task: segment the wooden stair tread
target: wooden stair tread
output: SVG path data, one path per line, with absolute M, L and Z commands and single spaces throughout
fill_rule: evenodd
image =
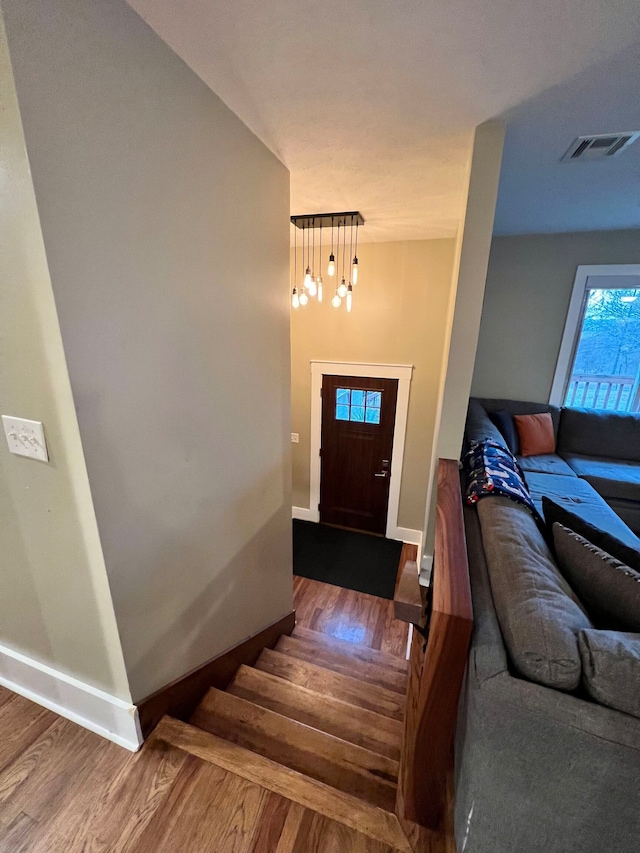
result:
M 395 760 L 399 758 L 402 733 L 402 724 L 398 721 L 377 713 L 280 678 L 262 670 L 242 665 L 227 691 L 278 713 Z
M 323 646 L 336 652 L 361 661 L 372 663 L 395 670 L 404 674 L 408 673 L 408 661 L 395 655 L 360 644 L 345 641 L 324 633 L 307 628 L 297 623 L 291 635 L 295 639 L 305 640 Z
M 379 841 L 403 853 L 414 853 L 395 814 L 372 805 L 348 793 L 343 792 L 217 736 L 183 722 L 165 716 L 155 730 L 152 737 L 211 763 L 271 791 Z
M 275 646 L 276 651 L 313 663 L 342 674 L 350 676 L 364 682 L 382 687 L 401 694 L 405 694 L 407 685 L 407 674 L 369 662 L 350 657 L 321 644 L 317 644 L 309 640 L 291 637 L 283 635 Z
M 350 676 L 339 673 L 326 668 L 322 665 L 316 665 L 276 650 L 264 649 L 257 660 L 255 667 L 285 680 L 333 697 L 357 706 L 397 720 L 403 720 L 405 701 L 404 697 L 398 693 L 380 686 L 364 682 Z
M 284 716 L 232 694 L 211 688 L 191 717 L 191 724 L 304 774 L 390 811 L 395 807 L 398 764 L 391 759 Z

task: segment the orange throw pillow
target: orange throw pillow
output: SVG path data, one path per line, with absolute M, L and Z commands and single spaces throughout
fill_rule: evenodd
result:
M 524 457 L 545 454 L 554 453 L 556 445 L 552 418 L 550 412 L 531 415 L 515 415 L 514 420 L 519 439 L 520 449 L 520 455 Z

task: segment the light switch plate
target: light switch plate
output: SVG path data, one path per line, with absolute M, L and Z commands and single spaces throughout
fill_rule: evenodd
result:
M 2 415 L 2 420 L 9 449 L 11 453 L 43 461 L 48 461 L 48 455 L 42 422 Z
M 297 433 L 291 433 L 291 442 L 294 443 L 299 443 L 299 434 Z

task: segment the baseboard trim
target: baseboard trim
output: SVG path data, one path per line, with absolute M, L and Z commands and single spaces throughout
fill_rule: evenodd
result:
M 413 544 L 418 546 L 418 553 L 420 553 L 420 548 L 422 541 L 422 531 L 401 527 L 397 527 L 392 532 L 392 537 L 400 540 L 407 544 Z
M 314 522 L 318 522 L 318 518 L 312 513 L 311 509 L 294 506 L 292 508 L 292 518 L 295 519 Z
M 282 634 L 290 634 L 295 626 L 295 610 L 260 631 L 150 695 L 139 703 L 138 708 L 141 730 L 145 738 L 150 734 L 165 713 L 186 722 L 210 686 L 224 691 L 231 681 L 240 665 L 253 665 L 264 648 L 273 648 Z
M 0 645 L 0 684 L 10 690 L 99 735 L 131 751 L 138 751 L 143 741 L 136 706 L 120 699 L 7 647 Z

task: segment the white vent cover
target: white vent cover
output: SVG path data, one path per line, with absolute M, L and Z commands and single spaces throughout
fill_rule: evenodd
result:
M 585 162 L 604 159 L 618 155 L 624 151 L 640 137 L 640 131 L 586 136 L 577 137 L 572 143 L 561 159 L 566 162 Z

